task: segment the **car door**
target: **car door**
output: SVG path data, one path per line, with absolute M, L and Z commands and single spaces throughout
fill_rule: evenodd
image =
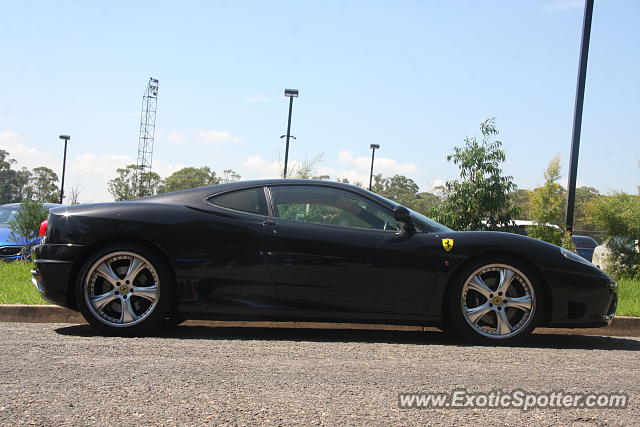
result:
M 374 201 L 347 189 L 318 185 L 272 185 L 269 192 L 273 215 L 266 221 L 263 231 L 263 246 L 272 278 L 281 299 L 290 307 L 326 313 L 344 317 L 349 313 L 356 315 L 363 313 L 380 314 L 419 314 L 424 312 L 435 278 L 434 270 L 427 260 L 418 253 L 422 244 L 419 238 L 404 238 L 399 235 L 399 227 L 390 210 Z
M 280 304 L 261 250 L 261 235 L 264 222 L 267 218 L 268 212 L 263 186 L 232 190 L 208 198 L 189 223 L 194 231 L 177 238 L 194 253 L 184 253 L 176 259 L 177 267 L 180 271 L 181 309 L 187 311 L 212 311 L 221 312 L 248 309 L 276 307 Z

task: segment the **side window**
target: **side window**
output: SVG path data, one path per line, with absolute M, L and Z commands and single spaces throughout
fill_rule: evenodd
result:
M 283 185 L 270 187 L 276 214 L 280 218 L 297 221 L 340 226 L 386 230 L 399 230 L 399 225 L 388 211 L 374 202 L 351 192 L 339 189 L 316 186 Z
M 264 191 L 262 187 L 253 188 L 233 191 L 219 195 L 215 195 L 207 199 L 208 202 L 214 205 L 248 213 L 268 216 L 268 213 Z

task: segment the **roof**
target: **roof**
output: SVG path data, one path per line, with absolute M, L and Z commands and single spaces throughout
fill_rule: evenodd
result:
M 168 202 L 175 203 L 181 200 L 187 201 L 194 198 L 201 198 L 203 199 L 215 194 L 227 191 L 244 188 L 260 186 L 289 185 L 317 185 L 326 187 L 341 188 L 356 192 L 363 195 L 376 200 L 380 203 L 391 208 L 396 207 L 396 203 L 376 194 L 355 185 L 333 181 L 325 180 L 289 179 L 264 179 L 262 180 L 255 180 L 239 181 L 198 188 L 184 190 L 131 200 L 130 201 L 162 203 Z

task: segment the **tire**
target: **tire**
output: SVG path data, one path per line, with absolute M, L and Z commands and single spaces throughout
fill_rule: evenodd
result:
M 481 259 L 468 266 L 456 276 L 448 296 L 448 313 L 452 326 L 463 336 L 477 343 L 494 345 L 499 344 L 509 344 L 528 336 L 537 325 L 543 313 L 544 295 L 540 281 L 528 267 L 515 259 L 507 257 L 493 257 Z
M 81 269 L 75 285 L 75 295 L 79 310 L 90 324 L 107 335 L 131 336 L 145 335 L 154 330 L 163 320 L 172 315 L 175 304 L 175 280 L 165 261 L 153 251 L 141 245 L 121 243 L 107 246 L 97 251 L 88 258 Z

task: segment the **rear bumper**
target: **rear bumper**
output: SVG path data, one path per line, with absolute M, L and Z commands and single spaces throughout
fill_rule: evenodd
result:
M 72 276 L 74 263 L 82 250 L 82 246 L 66 244 L 43 244 L 35 247 L 32 253 L 36 267 L 32 272 L 32 281 L 44 299 L 54 304 L 74 309 L 76 308 L 72 290 L 73 284 L 73 278 Z

